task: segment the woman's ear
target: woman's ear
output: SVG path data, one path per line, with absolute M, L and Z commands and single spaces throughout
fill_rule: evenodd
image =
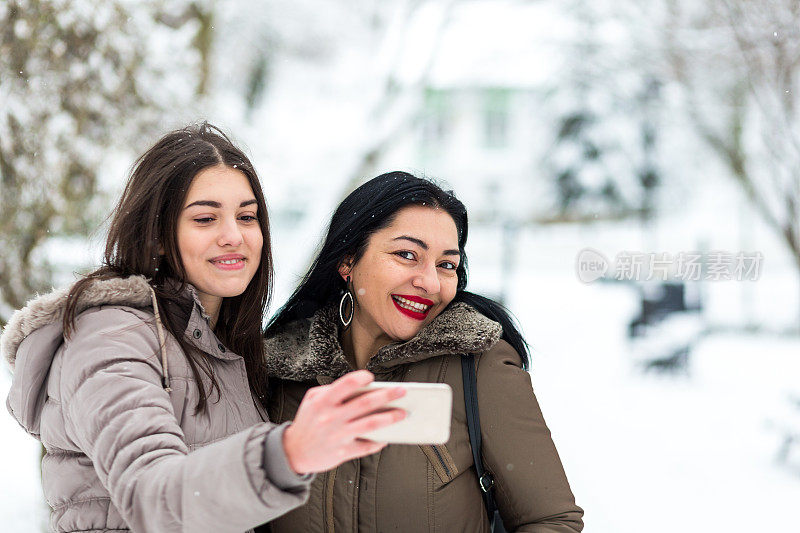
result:
M 342 260 L 343 261 L 339 264 L 338 271 L 341 277 L 346 280 L 347 276 L 351 275 L 352 267 L 352 257 L 347 257 Z

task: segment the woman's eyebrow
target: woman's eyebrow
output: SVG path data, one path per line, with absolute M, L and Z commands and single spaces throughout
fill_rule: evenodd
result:
M 427 251 L 429 248 L 425 242 L 420 239 L 414 237 L 403 235 L 404 236 L 395 237 L 392 241 L 402 240 L 406 240 L 411 242 L 417 245 L 423 249 Z M 442 252 L 442 255 L 448 255 L 461 256 L 459 250 L 451 249 Z
M 207 206 L 218 209 L 222 207 L 220 203 L 216 201 L 206 200 L 198 200 L 186 206 L 185 209 L 194 206 Z M 257 203 L 257 199 L 252 199 L 245 201 L 241 202 L 239 206 L 240 208 Z
M 424 250 L 428 250 L 429 248 L 425 242 L 420 239 L 414 237 L 408 236 L 402 235 L 404 236 L 399 236 L 392 239 L 393 241 L 402 240 L 406 240 L 411 242 L 422 248 Z

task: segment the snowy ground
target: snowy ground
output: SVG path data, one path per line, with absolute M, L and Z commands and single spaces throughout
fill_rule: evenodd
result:
M 10 373 L 4 368 L 0 373 L 0 396 L 3 401 L 3 407 L 0 413 L 0 530 L 10 533 L 40 531 L 46 531 L 48 510 L 41 494 L 39 467 L 40 447 L 37 441 L 25 433 L 5 409 L 5 401 L 11 381 Z
M 587 533 L 632 533 L 792 531 L 800 529 L 792 511 L 800 500 L 800 449 L 785 466 L 774 462 L 781 438 L 770 422 L 784 412 L 786 391 L 800 391 L 796 377 L 800 372 L 800 338 L 770 334 L 716 333 L 701 339 L 691 356 L 689 376 L 644 374 L 634 368 L 624 331 L 639 306 L 631 287 L 615 284 L 580 284 L 574 272 L 574 258 L 582 247 L 592 244 L 603 250 L 602 236 L 613 230 L 557 230 L 525 232 L 518 243 L 508 304 L 516 313 L 533 350 L 533 383 L 579 503 L 586 510 Z M 38 485 L 38 444 L 26 435 L 6 413 L 0 413 L 0 523 L 3 531 L 40 531 L 47 520 Z M 477 229 L 472 233 L 471 288 L 489 293 L 498 292 L 500 240 L 494 231 Z M 279 281 L 277 303 L 284 299 L 293 280 L 286 270 L 301 268 L 304 254 L 297 248 L 313 248 L 316 236 L 303 239 L 284 233 L 278 224 L 275 244 Z M 774 270 L 763 279 L 764 291 L 755 290 L 755 302 L 769 310 L 761 295 L 775 306 L 796 308 L 793 300 L 774 300 L 773 279 L 785 279 L 786 272 Z M 0 397 L 5 398 L 10 381 L 6 371 L 0 376 Z M 737 293 L 736 285 L 718 285 L 711 294 Z M 795 287 L 783 285 L 788 294 L 799 294 Z
M 634 228 L 566 228 L 524 233 L 518 242 L 509 307 L 515 311 L 533 350 L 533 383 L 579 504 L 585 509 L 586 531 L 600 533 L 800 531 L 797 517 L 786 514 L 800 502 L 800 448 L 785 466 L 774 461 L 782 440 L 773 423 L 786 420 L 788 392 L 800 393 L 800 337 L 719 332 L 702 338 L 695 346 L 690 358 L 689 375 L 642 374 L 635 364 L 625 327 L 638 311 L 638 295 L 627 285 L 578 282 L 573 263 L 581 247 L 593 245 L 610 253 L 623 250 Z M 767 328 L 784 323 L 780 317 L 797 316 L 797 281 L 780 267 L 780 250 L 758 242 L 774 265 L 755 285 L 743 286 L 741 282 L 720 282 L 706 291 L 711 299 L 703 319 L 707 324 L 728 325 L 740 318 L 741 292 L 749 293 L 749 301 L 774 317 L 760 321 Z M 472 280 L 489 292 L 493 289 L 487 280 L 500 278 L 496 257 L 501 255 L 489 230 L 479 230 L 475 235 L 481 255 L 470 259 L 474 268 L 485 272 Z M 728 302 L 726 310 L 718 306 L 717 298 Z M 774 287 L 780 286 L 784 293 L 775 295 Z M 800 432 L 800 415 L 793 422 Z M 678 243 L 671 251 L 683 249 Z
M 631 367 L 619 319 L 628 315 L 625 299 L 615 288 L 600 287 L 589 297 L 568 298 L 574 305 L 533 307 L 519 314 L 534 345 L 534 385 L 579 503 L 586 511 L 587 532 L 616 533 L 704 532 L 794 531 L 798 520 L 775 510 L 794 509 L 800 496 L 800 461 L 793 468 L 777 465 L 774 460 L 781 439 L 767 422 L 783 413 L 783 392 L 797 386 L 796 377 L 800 371 L 800 340 L 729 334 L 712 336 L 700 342 L 692 356 L 689 377 L 651 374 L 644 376 Z M 570 294 L 570 284 L 550 279 L 530 284 L 530 294 L 555 291 Z

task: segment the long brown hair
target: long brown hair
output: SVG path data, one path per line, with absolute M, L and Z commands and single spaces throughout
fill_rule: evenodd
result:
M 112 214 L 102 266 L 77 282 L 68 294 L 63 324 L 66 338 L 74 330 L 77 302 L 82 292 L 94 281 L 141 274 L 151 280 L 166 327 L 182 348 L 199 388 L 198 413 L 205 409 L 210 392 L 219 388 L 209 361 L 203 353 L 191 346 L 184 336 L 186 325 L 186 293 L 186 274 L 177 243 L 177 225 L 190 185 L 197 174 L 206 168 L 222 165 L 241 171 L 247 178 L 257 201 L 258 222 L 263 236 L 263 244 L 259 267 L 244 292 L 238 296 L 223 299 L 214 333 L 231 349 L 244 358 L 250 388 L 256 397 L 265 398 L 268 380 L 264 364 L 263 338 L 261 334 L 262 321 L 272 293 L 273 273 L 268 216 L 264 195 L 254 168 L 247 156 L 216 126 L 203 122 L 167 134 L 137 160 L 121 197 Z M 210 379 L 211 389 L 207 391 L 200 372 Z

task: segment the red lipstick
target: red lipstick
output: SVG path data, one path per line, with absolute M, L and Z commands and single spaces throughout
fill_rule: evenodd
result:
M 434 303 L 433 301 L 418 296 L 410 295 L 398 295 L 392 294 L 392 300 L 398 311 L 407 316 L 416 320 L 424 320 L 427 316 Z M 425 306 L 424 310 L 412 304 L 421 304 Z

